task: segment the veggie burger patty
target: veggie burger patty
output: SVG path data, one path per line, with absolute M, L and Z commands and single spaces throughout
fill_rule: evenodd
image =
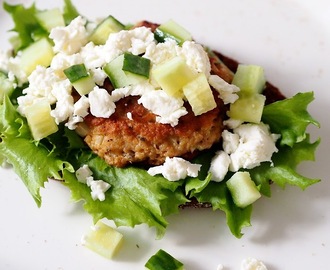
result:
M 199 116 L 195 116 L 188 102 L 184 104 L 188 113 L 180 118 L 178 125 L 174 126 L 161 124 L 156 121 L 156 115 L 142 105 L 138 103 L 138 97 L 132 96 L 125 97 L 116 103 L 116 111 L 108 118 L 104 118 L 96 117 L 90 114 L 86 117 L 84 121 L 88 128 L 87 134 L 85 140 L 89 147 L 109 164 L 118 167 L 123 167 L 129 164 L 136 163 L 140 163 L 144 165 L 159 165 L 165 162 L 166 157 L 182 157 L 190 161 L 200 151 L 211 148 L 216 143 L 220 141 L 222 131 L 224 127 L 223 122 L 225 115 L 226 108 L 216 92 L 212 91 L 218 107 Z M 212 73 L 228 80 L 232 79 L 232 75 L 229 69 L 212 64 Z M 146 21 L 141 21 L 134 26 L 137 27 L 147 27 L 154 31 L 160 25 Z M 110 94 L 113 89 L 112 85 L 106 84 Z M 129 113 L 130 117 L 126 117 Z

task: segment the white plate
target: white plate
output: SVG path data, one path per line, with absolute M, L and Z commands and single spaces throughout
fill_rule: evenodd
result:
M 274 186 L 272 199 L 263 198 L 255 205 L 252 220 L 253 226 L 244 230 L 245 234 L 242 239 L 233 238 L 226 226 L 224 214 L 210 210 L 186 210 L 169 218 L 170 224 L 164 239 L 156 240 L 154 230 L 141 226 L 134 229 L 118 228 L 125 236 L 125 243 L 120 253 L 111 262 L 81 246 L 80 238 L 88 230 L 93 221 L 82 209 L 81 205 L 71 203 L 69 191 L 58 182 L 50 182 L 42 192 L 43 204 L 39 210 L 23 185 L 10 169 L 0 169 L 0 204 L 1 210 L 0 233 L 0 269 L 139 269 L 144 269 L 144 264 L 159 248 L 163 248 L 185 264 L 187 270 L 216 269 L 220 263 L 227 269 L 240 269 L 240 261 L 249 256 L 261 259 L 271 270 L 300 269 L 328 269 L 330 249 L 330 213 L 329 178 L 330 128 L 328 119 L 330 99 L 329 83 L 330 65 L 330 1 L 287 0 L 267 1 L 258 0 L 242 1 L 238 0 L 230 1 L 219 0 L 213 1 L 172 0 L 162 1 L 141 0 L 137 1 L 73 0 L 79 11 L 92 19 L 110 14 L 127 23 L 145 19 L 156 22 L 162 22 L 172 18 L 190 30 L 196 40 L 246 63 L 260 64 L 265 68 L 268 79 L 289 96 L 299 91 L 315 91 L 316 100 L 310 107 L 310 111 L 321 123 L 322 129 L 310 128 L 313 138 L 322 137 L 322 143 L 317 153 L 317 163 L 304 163 L 299 170 L 308 176 L 321 178 L 322 182 L 309 188 L 303 192 L 297 188 L 287 187 L 284 191 Z M 1 47 L 9 37 L 4 32 L 12 26 L 8 16 L 1 10 Z M 62 0 L 37 0 L 38 8 L 62 7 Z M 15 3 L 24 1 L 9 1 Z

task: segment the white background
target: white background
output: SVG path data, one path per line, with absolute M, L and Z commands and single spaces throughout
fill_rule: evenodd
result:
M 240 261 L 249 256 L 263 260 L 270 270 L 315 269 L 329 269 L 330 241 L 330 184 L 329 179 L 330 127 L 328 118 L 330 101 L 329 86 L 330 60 L 330 2 L 326 0 L 303 1 L 299 0 L 201 1 L 184 0 L 150 1 L 142 0 L 138 1 L 72 0 L 81 13 L 93 19 L 111 14 L 124 23 L 134 22 L 145 19 L 160 23 L 171 18 L 190 30 L 196 40 L 243 62 L 262 65 L 270 82 L 276 85 L 289 97 L 297 92 L 314 91 L 316 99 L 309 108 L 313 116 L 321 122 L 321 129 L 311 128 L 312 138 L 322 137 L 322 142 L 316 156 L 317 162 L 304 163 L 300 168 L 301 173 L 311 177 L 321 178 L 322 182 L 309 188 L 303 192 L 299 188 L 287 187 L 284 191 L 274 186 L 271 199 L 263 198 L 255 204 L 252 220 L 253 226 L 244 230 L 245 234 L 242 239 L 235 239 L 227 229 L 223 213 L 210 210 L 185 210 L 169 218 L 170 225 L 163 240 L 155 240 L 154 230 L 141 226 L 134 229 L 121 228 L 117 229 L 124 234 L 125 240 L 122 250 L 112 261 L 105 259 L 83 247 L 80 242 L 82 235 L 88 231 L 93 219 L 82 210 L 82 205 L 71 203 L 69 191 L 58 182 L 50 181 L 42 191 L 43 199 L 42 208 L 38 208 L 20 180 L 16 177 L 10 168 L 0 170 L 0 269 L 47 269 L 51 270 L 74 269 L 144 269 L 144 264 L 159 248 L 163 248 L 185 264 L 187 270 L 216 270 L 219 263 L 229 270 L 240 269 Z M 0 16 L 0 33 L 1 47 L 8 47 L 6 41 L 9 36 L 6 32 L 12 25 L 8 16 L 1 9 Z M 38 8 L 62 7 L 62 0 L 36 0 Z M 8 1 L 12 3 L 31 3 L 31 1 Z

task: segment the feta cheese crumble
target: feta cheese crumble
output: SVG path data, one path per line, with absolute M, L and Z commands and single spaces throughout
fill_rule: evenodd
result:
M 101 117 L 106 118 L 110 117 L 115 111 L 116 106 L 112 99 L 111 95 L 110 95 L 106 89 L 100 88 L 96 85 L 93 90 L 88 95 L 89 99 L 91 114 L 97 117 Z
M 87 31 L 85 27 L 86 23 L 86 18 L 85 20 L 82 16 L 78 16 L 74 19 L 73 19 L 69 25 L 64 27 L 56 27 L 52 29 L 49 36 L 54 42 L 54 52 L 62 52 L 66 54 L 73 54 L 78 52 L 87 42 L 88 35 Z
M 69 119 L 72 114 L 74 110 L 74 100 L 72 95 L 71 94 L 72 87 L 70 81 L 67 79 L 55 83 L 52 92 L 56 99 L 57 100 L 55 110 L 54 108 L 51 112 L 51 116 L 55 118 L 55 122 L 58 124 Z
M 179 47 L 176 42 L 175 40 L 167 39 L 165 42 L 161 43 L 152 43 L 147 46 L 146 51 L 143 57 L 147 58 L 147 59 L 151 60 L 153 66 L 156 66 L 174 58 L 178 53 Z
M 83 165 L 83 166 L 78 169 L 77 169 L 75 174 L 77 178 L 78 181 L 85 184 L 91 188 L 91 196 L 94 201 L 97 200 L 104 201 L 105 199 L 105 193 L 111 186 L 110 184 L 102 180 L 94 180 L 93 176 L 93 173 L 88 166 L 89 165 Z
M 178 157 L 174 157 L 172 158 L 166 157 L 165 163 L 162 165 L 149 168 L 148 173 L 153 176 L 158 175 L 156 174 L 161 174 L 167 179 L 170 181 L 178 181 L 178 180 L 186 178 L 187 176 L 196 177 L 198 176 L 198 173 L 202 165 L 198 164 L 194 164 L 190 163 L 190 162 Z
M 184 105 L 183 99 L 169 96 L 165 91 L 161 90 L 153 91 L 148 92 L 141 96 L 137 103 L 144 105 L 143 106 L 153 112 L 156 116 L 156 121 L 163 124 L 169 124 L 172 126 L 177 126 L 180 117 L 188 113 L 186 109 L 183 105 Z
M 245 169 L 251 169 L 255 167 L 260 165 L 261 162 L 272 162 L 271 159 L 272 155 L 278 151 L 275 144 L 276 141 L 279 137 L 279 135 L 273 134 L 270 133 L 268 125 L 262 123 L 258 124 L 243 124 L 233 130 L 233 132 L 239 136 L 239 142 L 235 150 L 235 148 L 237 139 L 235 135 L 225 136 L 223 137 L 225 146 L 228 147 L 229 144 L 231 149 L 230 160 L 231 158 L 230 171 L 235 172 L 242 168 Z
M 87 116 L 89 112 L 90 103 L 88 98 L 85 96 L 81 96 L 79 100 L 73 105 L 73 114 L 65 125 L 66 126 L 70 129 L 73 130 L 75 129 L 78 123 L 83 122 L 85 116 Z
M 78 169 L 77 169 L 75 174 L 77 178 L 78 181 L 82 183 L 87 184 L 87 178 L 91 176 L 92 176 L 93 173 L 92 172 L 88 166 L 89 165 L 83 165 L 83 166 Z
M 209 79 L 209 83 L 212 87 L 218 91 L 220 97 L 223 101 L 225 105 L 227 104 L 234 103 L 239 97 L 237 93 L 241 90 L 236 86 L 232 84 L 230 84 L 225 81 L 220 77 L 216 75 L 210 75 Z
M 267 268 L 263 262 L 258 260 L 254 258 L 246 258 L 248 259 L 244 259 L 241 263 L 241 270 L 267 270 Z
M 221 182 L 225 177 L 228 171 L 229 166 L 231 161 L 229 156 L 226 152 L 222 151 L 218 151 L 215 155 L 211 161 L 211 165 L 209 171 L 212 175 L 212 180 L 217 182 Z
M 263 123 L 255 124 L 247 123 L 249 124 L 242 124 L 234 128 L 232 132 L 225 130 L 222 133 L 222 141 L 223 151 L 218 151 L 212 160 L 209 171 L 212 175 L 212 180 L 219 182 L 223 180 L 228 171 L 235 172 L 239 171 L 241 169 L 251 169 L 258 166 L 263 162 L 272 162 L 271 158 L 273 154 L 277 152 L 276 142 L 280 135 L 270 133 L 269 126 Z
M 183 56 L 183 57 L 186 61 L 187 65 L 198 72 L 199 73 L 204 73 L 208 79 L 209 75 L 210 77 L 211 67 L 209 57 L 206 51 L 204 50 L 203 46 L 193 41 L 186 41 L 182 44 L 182 48 L 179 52 L 178 55 Z

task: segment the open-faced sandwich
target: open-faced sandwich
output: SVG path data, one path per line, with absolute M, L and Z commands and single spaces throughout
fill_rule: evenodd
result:
M 211 207 L 225 212 L 229 228 L 236 237 L 241 237 L 243 227 L 250 225 L 252 204 L 262 196 L 271 196 L 271 182 L 283 187 L 288 184 L 304 188 L 319 181 L 302 176 L 295 169 L 301 161 L 312 160 L 319 141 L 311 142 L 306 129 L 309 124 L 320 125 L 307 111 L 307 106 L 313 99 L 313 92 L 301 93 L 287 99 L 276 87 L 266 81 L 263 68 L 255 65 L 241 64 L 196 42 L 189 32 L 172 20 L 159 24 L 144 21 L 126 26 L 111 15 L 100 22 L 91 21 L 79 14 L 69 1 L 65 1 L 63 12 L 58 9 L 39 10 L 33 5 L 29 7 L 4 3 L 5 10 L 11 14 L 15 23 L 12 50 L 1 54 L 0 65 L 0 161 L 10 163 L 37 203 L 41 204 L 40 190 L 49 179 L 61 180 L 71 191 L 74 201 L 84 200 L 84 209 L 97 221 L 102 218 L 113 220 L 117 226 L 134 226 L 143 223 L 156 228 L 158 238 L 163 235 L 168 224 L 166 217 L 185 207 Z M 29 24 L 22 25 L 22 17 L 29 18 Z

